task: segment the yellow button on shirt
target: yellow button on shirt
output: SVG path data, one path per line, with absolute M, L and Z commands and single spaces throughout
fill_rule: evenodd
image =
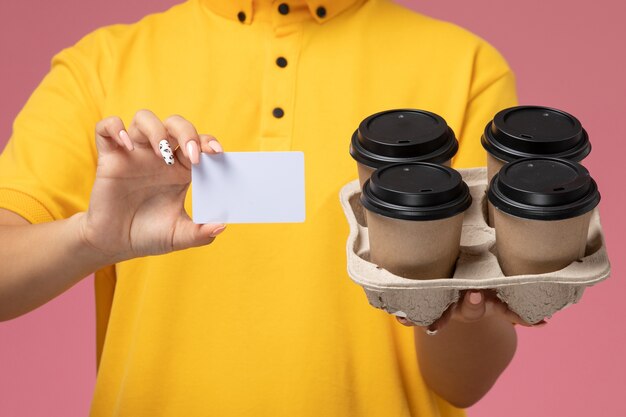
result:
M 306 166 L 307 221 L 302 224 L 233 225 L 211 246 L 128 261 L 96 273 L 96 291 L 99 370 L 92 410 L 92 416 L 312 416 L 458 416 L 463 414 L 432 393 L 422 381 L 415 355 L 412 330 L 399 325 L 392 316 L 369 306 L 362 290 L 346 274 L 345 242 L 349 231 L 338 201 L 339 188 L 356 177 L 356 167 L 348 152 L 350 136 L 363 118 L 377 111 L 394 108 L 421 108 L 441 114 L 460 138 L 460 151 L 453 163 L 457 167 L 481 165 L 486 161 L 479 140 L 483 127 L 497 110 L 515 104 L 514 79 L 506 63 L 490 45 L 456 26 L 425 17 L 387 1 L 315 0 L 254 1 L 191 0 L 160 14 L 150 15 L 134 25 L 117 25 L 97 30 L 54 58 L 52 68 L 16 120 L 13 135 L 0 159 L 0 204 L 35 223 L 64 218 L 87 208 L 96 162 L 93 130 L 98 119 L 119 114 L 128 125 L 137 109 L 148 108 L 162 118 L 181 113 L 203 133 L 214 133 L 228 151 L 304 151 Z

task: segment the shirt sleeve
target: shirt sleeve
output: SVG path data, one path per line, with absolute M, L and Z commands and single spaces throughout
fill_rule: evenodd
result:
M 458 136 L 459 142 L 459 150 L 453 162 L 456 168 L 468 168 L 486 165 L 486 153 L 481 144 L 480 139 L 487 124 L 497 112 L 503 109 L 517 105 L 517 98 L 515 78 L 507 63 L 497 50 L 487 43 L 483 43 L 476 53 L 469 95 L 461 128 Z
M 0 207 L 11 210 L 33 223 L 37 223 L 66 218 L 79 211 L 86 210 L 91 188 L 94 180 L 97 157 L 94 135 L 95 124 L 102 118 L 100 109 L 104 96 L 104 88 L 102 80 L 102 70 L 104 62 L 101 37 L 96 32 L 84 38 L 73 47 L 63 50 L 52 59 L 51 69 L 33 93 L 15 120 L 12 134 L 0 158 Z

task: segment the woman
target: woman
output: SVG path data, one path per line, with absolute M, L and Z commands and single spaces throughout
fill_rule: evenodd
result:
M 478 137 L 495 111 L 516 104 L 513 74 L 498 53 L 482 40 L 450 24 L 426 18 L 386 1 L 337 0 L 332 2 L 192 0 L 132 25 L 100 28 L 54 58 L 52 68 L 16 120 L 13 135 L 0 160 L 0 256 L 5 267 L 0 275 L 0 318 L 6 320 L 38 307 L 95 270 L 99 367 L 92 416 L 215 415 L 377 415 L 456 416 L 487 392 L 512 358 L 517 340 L 512 324 L 520 320 L 482 292 L 467 293 L 458 307 L 435 327 L 436 335 L 400 326 L 394 318 L 368 306 L 360 289 L 346 278 L 344 256 L 347 227 L 337 200 L 338 189 L 357 175 L 346 148 L 351 134 L 362 118 L 385 108 L 424 108 L 442 115 L 458 135 L 461 147 L 453 165 L 461 168 L 485 164 Z M 210 246 L 225 225 L 194 225 L 189 219 L 189 170 L 200 152 L 221 152 L 223 146 L 230 151 L 300 150 L 306 155 L 307 221 L 303 224 L 267 225 L 232 225 Z

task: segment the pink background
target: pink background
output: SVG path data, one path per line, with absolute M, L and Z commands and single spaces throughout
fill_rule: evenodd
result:
M 457 23 L 486 38 L 505 55 L 517 75 L 521 103 L 548 105 L 566 110 L 577 116 L 589 132 L 594 148 L 585 163 L 599 184 L 603 197 L 601 212 L 613 269 L 609 280 L 587 290 L 581 303 L 557 314 L 544 329 L 519 329 L 519 350 L 512 364 L 489 394 L 468 412 L 471 417 L 506 415 L 510 417 L 547 416 L 626 416 L 626 357 L 623 346 L 626 342 L 624 295 L 626 285 L 622 279 L 626 266 L 624 255 L 626 224 L 623 211 L 626 201 L 622 177 L 616 170 L 624 166 L 618 152 L 626 151 L 624 134 L 626 86 L 625 76 L 626 56 L 624 52 L 626 7 L 622 0 L 602 0 L 579 2 L 568 0 L 544 0 L 504 1 L 402 0 L 403 4 L 422 12 Z M 0 416 L 84 416 L 88 413 L 95 377 L 95 335 L 92 279 L 86 279 L 62 296 L 43 307 L 20 318 L 0 324 Z M 51 56 L 60 49 L 74 43 L 84 34 L 102 25 L 121 22 L 131 23 L 147 13 L 164 10 L 177 0 L 53 0 L 0 0 L 0 51 L 3 58 L 0 67 L 0 148 L 10 135 L 12 120 L 48 69 Z

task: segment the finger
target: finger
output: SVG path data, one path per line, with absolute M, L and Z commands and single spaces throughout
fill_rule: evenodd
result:
M 193 247 L 202 246 L 212 243 L 218 235 L 220 235 L 226 228 L 226 224 L 195 224 L 188 218 L 181 220 L 176 229 L 176 233 L 173 239 L 173 250 L 179 250 Z
M 421 327 L 426 334 L 429 335 L 434 335 L 437 333 L 438 329 L 434 322 L 432 325 L 425 327 L 416 325 L 407 319 L 402 317 L 396 317 L 397 321 L 401 324 L 407 327 Z
M 137 112 L 134 117 L 128 132 L 133 142 L 138 145 L 151 147 L 156 155 L 163 159 L 167 165 L 174 165 L 174 157 L 173 150 L 178 144 L 175 138 L 168 135 L 167 130 L 159 118 L 152 112 L 144 109 Z
M 170 137 L 174 137 L 178 143 L 183 155 L 193 164 L 199 164 L 199 159 L 200 141 L 199 136 L 194 126 L 186 119 L 179 115 L 174 115 L 169 117 L 164 121 L 164 125 L 168 132 Z
M 529 323 L 524 320 L 516 313 L 510 310 L 507 305 L 503 302 L 498 300 L 494 300 L 491 307 L 494 311 L 496 313 L 505 320 L 513 324 L 520 325 L 526 327 L 531 327 L 536 326 Z M 542 327 L 540 323 L 538 327 Z M 542 320 L 543 324 L 546 322 Z
M 223 148 L 219 142 L 214 136 L 206 134 L 199 135 L 200 139 L 201 150 L 203 153 L 212 154 L 223 153 Z
M 418 326 L 414 324 L 407 319 L 402 317 L 396 317 L 398 321 L 402 324 L 406 326 L 415 327 L 421 329 L 425 334 L 430 336 L 434 335 L 441 329 L 446 326 L 451 319 L 453 315 L 455 309 L 455 305 L 453 304 L 445 310 L 441 316 L 431 324 L 427 326 Z
M 472 291 L 465 291 L 462 302 L 458 306 L 460 315 L 463 320 L 467 322 L 472 322 L 480 320 L 485 314 L 486 309 L 485 302 L 485 298 L 481 291 Z
M 188 170 L 191 170 L 191 166 L 192 164 L 190 160 L 183 154 L 182 147 L 177 147 L 174 151 L 175 159 L 179 162 L 180 162 L 183 167 Z
M 457 306 L 453 305 L 444 311 L 440 318 L 439 318 L 434 322 L 430 325 L 424 328 L 424 331 L 429 335 L 433 335 L 437 333 L 441 329 L 446 326 L 451 319 Z
M 123 121 L 118 116 L 112 116 L 99 121 L 96 125 L 96 144 L 99 152 L 105 152 L 113 150 L 119 147 L 124 147 L 131 152 L 134 148 L 134 147 L 125 129 Z
M 397 321 L 401 324 L 407 327 L 411 327 L 415 326 L 414 324 L 407 319 L 402 317 L 396 317 Z

